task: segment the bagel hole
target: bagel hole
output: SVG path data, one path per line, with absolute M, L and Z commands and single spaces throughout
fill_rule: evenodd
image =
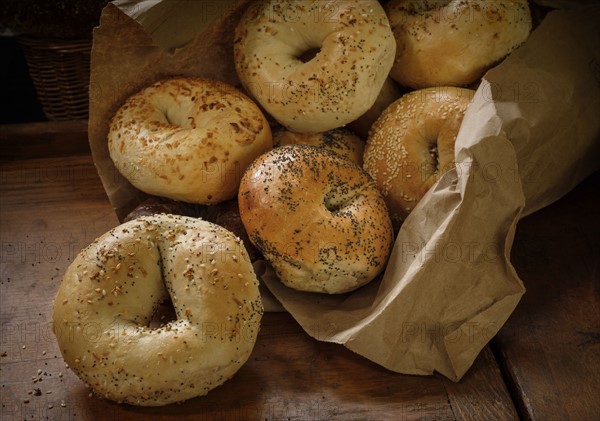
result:
M 429 150 L 429 153 L 431 157 L 433 163 L 432 166 L 432 173 L 437 173 L 439 170 L 439 153 L 437 145 L 436 144 L 432 146 L 431 146 Z
M 325 200 L 325 206 L 331 213 L 335 213 L 339 211 L 343 206 L 339 203 L 335 203 Z
M 325 195 L 324 201 L 324 205 L 328 211 L 334 214 L 339 212 L 342 209 L 348 206 L 352 200 L 352 197 L 345 197 L 332 191 Z
M 168 124 L 173 125 L 179 125 L 178 122 L 176 122 L 169 116 L 168 111 L 165 111 L 164 114 L 165 119 Z
M 168 110 L 163 112 L 165 119 L 168 124 L 186 129 L 189 129 L 193 127 L 191 127 L 189 119 L 187 120 L 182 120 L 179 115 L 169 114 Z
M 159 303 L 148 325 L 149 328 L 154 329 L 158 329 L 173 321 L 177 319 L 174 306 L 170 298 L 170 297 L 164 301 Z
M 314 48 L 308 49 L 298 56 L 298 59 L 304 63 L 306 63 L 312 60 L 321 50 L 318 46 Z
M 172 100 L 170 101 L 164 101 L 157 104 L 156 109 L 163 117 L 163 122 L 169 125 L 179 127 L 186 129 L 191 129 L 194 121 L 189 118 L 193 105 L 193 101 L 178 101 Z

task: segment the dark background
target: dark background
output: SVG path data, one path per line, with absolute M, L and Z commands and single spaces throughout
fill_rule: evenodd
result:
M 30 76 L 22 47 L 17 40 L 17 35 L 28 35 L 44 39 L 48 38 L 65 40 L 84 39 L 91 39 L 93 27 L 98 25 L 102 8 L 107 4 L 109 0 L 0 0 L 0 124 L 29 122 L 47 120 L 43 112 Z
M 29 75 L 26 61 L 24 56 L 22 47 L 18 44 L 15 38 L 10 36 L 2 36 L 0 39 L 0 57 L 2 57 L 2 64 L 0 67 L 0 124 L 32 122 L 33 121 L 45 121 L 47 120 L 42 110 L 41 105 L 37 97 L 33 83 Z

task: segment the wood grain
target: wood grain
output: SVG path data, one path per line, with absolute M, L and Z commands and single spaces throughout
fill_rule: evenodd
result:
M 306 335 L 287 313 L 270 313 L 265 316 L 258 342 L 250 359 L 235 377 L 203 397 L 179 404 L 158 408 L 140 408 L 118 404 L 89 395 L 89 390 L 66 368 L 50 339 L 44 343 L 47 334 L 41 329 L 40 343 L 35 347 L 28 340 L 28 349 L 21 352 L 18 359 L 12 353 L 7 357 L 10 361 L 3 363 L 2 377 L 13 380 L 3 383 L 3 420 L 18 419 L 32 412 L 49 416 L 53 419 L 67 419 L 95 414 L 94 420 L 147 420 L 152 413 L 153 419 L 210 420 L 394 420 L 514 419 L 514 413 L 508 417 L 482 418 L 482 414 L 493 413 L 483 407 L 489 404 L 499 407 L 503 403 L 494 395 L 477 394 L 480 400 L 472 401 L 471 408 L 462 407 L 460 416 L 456 416 L 442 379 L 436 376 L 420 377 L 399 375 L 388 371 L 339 346 L 315 341 Z M 28 391 L 40 389 L 41 396 L 28 395 Z M 33 335 L 33 330 L 29 324 L 27 335 Z M 510 400 L 503 404 L 511 408 Z M 468 418 L 463 417 L 465 411 L 470 414 Z M 42 347 L 47 351 L 44 357 Z
M 0 125 L 0 159 L 7 160 L 37 158 L 44 158 L 52 156 L 63 156 L 87 153 L 89 154 L 90 148 L 87 135 L 88 120 L 75 120 L 71 121 L 59 121 L 26 123 L 20 124 Z
M 126 421 L 154 419 L 173 420 L 416 420 L 516 419 L 516 413 L 491 352 L 487 347 L 464 380 L 456 385 L 439 376 L 408 376 L 390 372 L 338 345 L 316 341 L 307 335 L 287 313 L 268 313 L 264 316 L 260 335 L 251 358 L 234 378 L 205 396 L 181 404 L 152 409 L 120 405 L 92 396 L 83 383 L 65 366 L 51 331 L 50 314 L 53 299 L 63 272 L 81 248 L 118 223 L 88 155 L 7 161 L 0 163 L 0 248 L 1 252 L 0 299 L 1 340 L 0 345 L 1 420 L 85 419 Z
M 551 420 L 572 421 L 600 420 L 600 218 L 600 173 L 596 173 L 560 201 L 526 218 L 519 223 L 512 254 L 512 260 L 527 289 L 523 299 L 495 339 L 494 344 L 523 419 L 545 421 Z
M 501 375 L 494 356 L 489 347 L 486 347 L 475 361 L 472 367 L 458 384 L 444 378 L 445 386 L 447 390 L 449 401 L 452 406 L 454 414 L 457 420 L 468 421 L 493 420 L 515 420 L 519 419 L 514 407 L 505 405 L 511 398 L 503 382 L 498 381 Z

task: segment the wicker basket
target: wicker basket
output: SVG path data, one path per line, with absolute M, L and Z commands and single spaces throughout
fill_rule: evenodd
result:
M 89 98 L 90 56 L 92 40 L 67 40 L 38 38 L 22 36 L 18 38 L 19 43 L 23 46 L 28 68 L 44 113 L 49 120 L 75 120 L 88 118 Z

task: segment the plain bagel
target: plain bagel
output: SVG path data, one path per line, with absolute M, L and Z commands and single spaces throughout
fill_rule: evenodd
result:
M 236 70 L 247 91 L 282 125 L 295 132 L 321 132 L 346 125 L 368 111 L 375 102 L 392 66 L 396 44 L 385 12 L 377 0 L 343 0 L 337 1 L 305 0 L 264 0 L 251 4 L 241 19 L 236 29 L 234 45 L 234 55 Z
M 257 279 L 243 244 L 233 234 L 214 224 L 191 217 L 161 214 L 132 220 L 111 230 L 83 249 L 66 271 L 55 298 L 52 315 L 56 337 L 65 362 L 97 394 L 111 400 L 143 406 L 163 405 L 204 395 L 233 376 L 249 357 L 256 339 L 263 310 Z M 159 328 L 148 327 L 161 302 L 171 297 L 177 319 Z
M 487 69 L 494 65 L 526 40 L 532 27 L 531 16 L 527 0 L 488 1 L 474 0 L 435 0 L 431 1 L 391 0 L 385 6 L 397 43 L 396 57 L 390 76 L 402 85 L 418 89 L 434 86 L 465 86 L 479 79 Z
M 213 204 L 235 197 L 243 171 L 254 158 L 272 147 L 272 139 L 269 124 L 259 108 L 246 96 L 231 86 L 219 81 L 196 78 L 171 78 L 154 83 L 129 98 L 119 109 L 111 121 L 108 139 L 110 156 L 119 172 L 135 187 L 148 194 L 196 204 Z

